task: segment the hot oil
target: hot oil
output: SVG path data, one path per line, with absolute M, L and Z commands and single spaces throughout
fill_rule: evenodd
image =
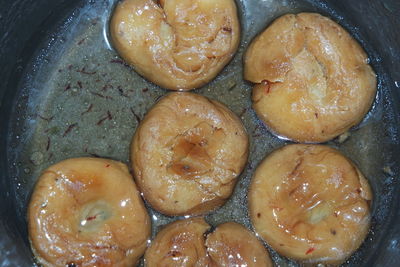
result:
M 74 10 L 67 19 L 62 21 L 38 49 L 20 84 L 20 92 L 10 130 L 8 157 L 10 161 L 9 173 L 14 174 L 14 183 L 17 200 L 16 207 L 20 218 L 19 227 L 26 230 L 26 207 L 35 182 L 43 170 L 54 163 L 67 158 L 85 156 L 112 158 L 129 164 L 129 146 L 137 125 L 154 103 L 167 92 L 144 79 L 122 61 L 111 47 L 108 37 L 108 22 L 115 0 L 103 1 L 92 1 Z M 292 1 L 272 0 L 248 1 L 237 1 L 242 25 L 242 39 L 238 52 L 232 61 L 218 76 L 214 81 L 195 92 L 224 103 L 242 119 L 250 138 L 250 154 L 247 166 L 238 181 L 234 194 L 223 207 L 206 216 L 206 220 L 214 226 L 227 221 L 235 221 L 252 229 L 247 210 L 247 197 L 248 187 L 255 169 L 266 155 L 289 142 L 270 133 L 251 108 L 251 84 L 243 80 L 242 57 L 250 41 L 270 23 L 280 15 L 305 11 L 319 12 L 330 16 L 341 24 L 359 40 L 370 55 L 371 63 L 379 76 L 379 91 L 374 107 L 360 126 L 353 128 L 350 138 L 343 143 L 332 141 L 327 144 L 337 148 L 354 161 L 369 180 L 375 194 L 373 223 L 378 225 L 384 223 L 383 219 L 389 215 L 392 189 L 392 175 L 383 173 L 382 169 L 393 164 L 391 142 L 399 142 L 394 133 L 398 129 L 390 117 L 391 104 L 384 72 L 380 65 L 379 58 L 357 32 L 357 28 L 347 23 L 346 19 L 328 6 L 314 1 Z M 346 264 L 356 265 L 368 257 L 370 246 L 383 235 L 382 229 L 373 229 L 364 246 Z M 178 219 L 161 215 L 148 206 L 153 224 L 153 237 L 163 225 Z M 296 264 L 271 251 L 277 266 L 295 266 Z

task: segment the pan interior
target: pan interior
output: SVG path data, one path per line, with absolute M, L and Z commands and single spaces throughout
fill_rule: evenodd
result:
M 34 185 L 42 170 L 50 165 L 67 158 L 85 156 L 112 158 L 129 164 L 129 147 L 132 136 L 139 122 L 155 102 L 168 92 L 141 78 L 131 67 L 124 64 L 110 45 L 108 37 L 108 22 L 115 0 L 103 1 L 89 1 L 73 10 L 66 19 L 62 19 L 51 29 L 38 46 L 18 85 L 14 108 L 8 127 L 8 170 L 12 183 L 12 192 L 15 196 L 15 209 L 18 227 L 28 246 L 26 226 L 26 208 Z M 362 262 L 370 262 L 374 251 L 386 233 L 387 225 L 390 221 L 393 195 L 395 190 L 394 175 L 398 174 L 396 154 L 399 146 L 398 129 L 394 115 L 393 96 L 390 91 L 392 83 L 386 73 L 379 55 L 369 45 L 369 41 L 347 17 L 333 6 L 315 1 L 266 0 L 262 1 L 240 0 L 238 4 L 242 27 L 242 40 L 237 54 L 230 64 L 209 84 L 194 92 L 222 102 L 240 116 L 250 136 L 250 154 L 249 161 L 237 184 L 235 192 L 226 205 L 206 217 L 207 221 L 214 226 L 227 221 L 235 221 L 251 228 L 247 210 L 247 191 L 253 172 L 262 159 L 273 150 L 290 142 L 272 135 L 251 109 L 251 85 L 243 80 L 242 56 L 253 36 L 261 31 L 275 18 L 286 13 L 313 11 L 328 15 L 347 29 L 363 45 L 378 76 L 378 93 L 373 107 L 361 124 L 350 131 L 351 137 L 343 143 L 333 140 L 327 144 L 337 148 L 354 161 L 368 179 L 374 191 L 373 224 L 369 236 L 361 248 L 344 265 L 357 266 Z M 148 206 L 152 219 L 154 236 L 162 226 L 177 219 L 161 215 Z M 296 264 L 278 255 L 270 248 L 274 261 L 280 266 L 297 266 Z

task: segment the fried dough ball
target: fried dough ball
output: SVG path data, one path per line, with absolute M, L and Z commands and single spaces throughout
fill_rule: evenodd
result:
M 178 266 L 183 267 L 200 266 L 209 266 L 210 261 L 206 251 L 204 234 L 210 229 L 210 226 L 205 222 L 203 218 L 195 218 L 191 219 L 176 221 L 168 225 L 160 231 L 152 242 L 151 246 L 146 250 L 145 257 L 145 263 L 146 267 L 173 267 Z
M 254 234 L 241 225 L 233 222 L 229 222 L 218 226 L 215 231 L 207 236 L 206 243 L 207 250 L 211 260 L 213 262 L 213 266 L 224 267 L 236 266 L 259 267 L 273 267 L 272 262 L 266 249 L 260 241 L 256 238 Z
M 326 146 L 314 145 L 288 145 L 274 152 L 265 159 L 257 169 L 251 183 L 249 194 L 249 207 L 251 219 L 257 233 L 279 253 L 287 257 L 304 262 L 313 263 L 339 264 L 352 254 L 361 244 L 369 231 L 370 221 L 370 205 L 372 198 L 372 193 L 367 181 L 355 165 L 336 150 Z
M 133 138 L 131 149 L 131 157 L 136 181 L 144 195 L 145 199 L 151 204 L 153 208 L 167 215 L 191 215 L 202 214 L 223 205 L 230 196 L 236 183 L 237 177 L 242 171 L 247 161 L 248 151 L 248 139 L 247 134 L 239 118 L 225 106 L 220 103 L 192 93 L 171 93 L 160 100 L 148 113 L 139 126 Z
M 261 34 L 253 40 L 245 55 L 244 78 L 256 84 L 253 89 L 253 107 L 260 118 L 277 134 L 299 142 L 325 142 L 343 133 L 361 121 L 370 108 L 375 96 L 377 88 L 375 73 L 369 65 L 367 55 L 356 41 L 340 26 L 328 18 L 314 13 L 301 13 L 297 15 L 290 14 L 282 16 L 275 21 Z
M 165 267 L 185 266 L 210 267 L 241 266 L 258 266 L 256 267 L 272 266 L 268 253 L 265 248 L 257 238 L 248 230 L 244 227 L 236 223 L 226 223 L 219 226 L 213 233 L 209 234 L 205 241 L 205 236 L 211 227 L 205 222 L 203 218 L 193 218 L 173 222 L 161 230 L 145 253 L 145 263 L 146 267 L 156 267 L 160 266 Z
M 50 167 L 43 172 L 36 185 L 28 207 L 28 224 L 29 236 L 33 252 L 37 260 L 44 266 L 133 266 L 145 252 L 147 239 L 150 235 L 150 220 L 142 200 L 126 165 L 112 160 L 88 158 L 76 158 L 62 161 Z
M 240 39 L 240 28 L 235 1 L 229 0 L 124 0 L 117 5 L 111 20 L 110 30 L 114 46 L 124 60 L 133 66 L 138 73 L 159 86 L 174 90 L 186 90 L 200 87 L 213 79 L 232 58 L 238 47 Z

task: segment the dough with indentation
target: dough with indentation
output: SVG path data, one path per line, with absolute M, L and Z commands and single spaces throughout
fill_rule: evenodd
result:
M 296 260 L 313 263 L 339 264 L 351 255 L 361 244 L 367 235 L 370 224 L 370 209 L 372 197 L 372 193 L 368 182 L 353 163 L 336 150 L 326 146 L 314 145 L 289 145 L 275 151 L 265 159 L 256 170 L 250 186 L 249 195 L 249 207 L 251 219 L 256 231 L 269 245 L 282 255 Z
M 136 181 L 144 195 L 145 199 L 151 204 L 153 208 L 167 215 L 179 215 L 202 214 L 221 206 L 230 196 L 236 183 L 238 175 L 242 172 L 248 156 L 248 139 L 247 134 L 239 118 L 223 104 L 192 93 L 170 93 L 159 101 L 148 113 L 137 129 L 131 145 L 131 158 Z
M 161 1 L 149 0 L 124 0 L 117 5 L 111 20 L 110 30 L 113 44 L 121 56 L 134 67 L 137 72 L 149 80 L 162 87 L 174 90 L 187 90 L 200 87 L 213 79 L 231 59 L 236 51 L 240 40 L 240 27 L 238 19 L 236 5 L 234 0 L 165 0 Z
M 301 13 L 297 15 L 290 14 L 282 16 L 275 21 L 262 33 L 252 41 L 244 57 L 244 77 L 255 84 L 253 90 L 253 107 L 260 118 L 277 134 L 299 142 L 325 142 L 343 133 L 361 121 L 370 108 L 376 93 L 376 75 L 368 63 L 367 55 L 356 41 L 340 26 L 328 18 L 314 13 Z
M 126 165 L 112 160 L 88 158 L 77 158 L 65 160 L 51 166 L 42 173 L 36 185 L 28 207 L 28 223 L 29 237 L 34 254 L 37 260 L 44 266 L 134 266 L 145 252 L 147 240 L 150 235 L 150 219 L 138 191 Z

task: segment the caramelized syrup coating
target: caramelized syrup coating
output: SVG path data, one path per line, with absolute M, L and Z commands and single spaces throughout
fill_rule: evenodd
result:
M 216 230 L 207 236 L 206 243 L 207 250 L 213 265 L 211 266 L 226 267 L 235 266 L 258 267 L 272 267 L 273 265 L 266 249 L 253 233 L 248 230 L 243 226 L 237 223 L 231 222 L 230 222 L 219 225 Z
M 270 128 L 273 132 L 299 142 L 325 142 L 343 133 L 361 121 L 370 108 L 375 96 L 377 88 L 375 73 L 369 65 L 367 55 L 356 41 L 340 26 L 328 18 L 314 13 L 301 13 L 297 15 L 290 14 L 282 16 L 272 23 L 266 30 L 253 40 L 245 55 L 244 78 L 256 84 L 253 89 L 253 107 L 258 115 Z
M 145 199 L 151 204 L 153 208 L 167 215 L 185 215 L 202 214 L 221 206 L 230 196 L 236 183 L 237 177 L 242 171 L 247 160 L 248 152 L 248 139 L 247 134 L 239 118 L 231 111 L 220 103 L 192 93 L 171 93 L 160 100 L 147 114 L 135 133 L 131 148 L 131 157 L 136 181 L 144 195 Z
M 158 0 L 124 0 L 117 5 L 111 20 L 110 28 L 113 44 L 123 59 L 134 67 L 137 72 L 149 80 L 162 87 L 174 90 L 186 90 L 200 87 L 214 78 L 231 59 L 237 49 L 240 38 L 240 29 L 235 0 Z
M 112 160 L 88 158 L 77 158 L 63 161 L 51 166 L 43 172 L 36 185 L 28 209 L 28 226 L 30 242 L 36 259 L 44 266 L 131 266 L 135 265 L 146 249 L 146 242 L 150 235 L 150 219 L 144 206 L 143 202 L 126 165 Z
M 372 197 L 372 193 L 367 181 L 355 165 L 336 150 L 326 146 L 314 145 L 288 145 L 274 152 L 265 159 L 257 169 L 251 183 L 249 194 L 249 206 L 251 219 L 256 231 L 262 238 L 278 252 L 287 257 L 306 262 L 336 264 L 341 263 L 355 251 L 363 241 L 368 233 L 370 222 L 370 208 Z
M 173 267 L 177 266 L 184 267 L 190 267 L 194 266 L 198 267 L 209 266 L 210 262 L 209 257 L 207 254 L 204 235 L 211 228 L 202 218 L 195 218 L 191 219 L 176 221 L 168 225 L 159 232 L 149 248 L 147 250 L 145 254 L 145 263 L 146 267 Z

